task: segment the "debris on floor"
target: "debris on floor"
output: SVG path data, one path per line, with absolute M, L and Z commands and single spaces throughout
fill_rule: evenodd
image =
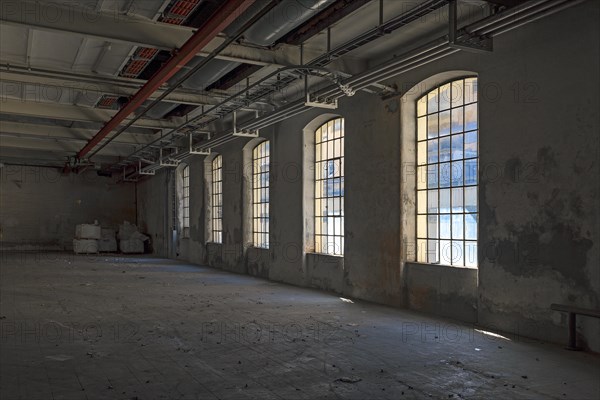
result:
M 357 377 L 342 377 L 335 380 L 337 381 L 347 383 L 357 383 L 361 381 L 362 381 L 362 379 Z
M 61 354 L 59 355 L 46 356 L 46 358 L 51 360 L 58 361 L 66 361 L 71 359 L 74 357 L 70 356 Z

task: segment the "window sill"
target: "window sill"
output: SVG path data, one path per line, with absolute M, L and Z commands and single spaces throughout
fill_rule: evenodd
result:
M 478 267 L 464 266 L 457 266 L 441 264 L 426 263 L 413 261 L 405 261 L 405 264 L 408 264 L 418 266 L 424 266 L 437 267 L 449 269 L 476 270 L 478 270 Z
M 340 258 L 344 259 L 344 255 L 337 255 L 325 253 L 313 252 L 306 252 L 307 255 L 320 256 L 324 256 Z

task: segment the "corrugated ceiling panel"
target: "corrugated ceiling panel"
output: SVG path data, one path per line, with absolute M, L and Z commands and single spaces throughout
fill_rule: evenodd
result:
M 36 30 L 30 54 L 31 58 L 31 63 L 39 67 L 50 67 L 56 69 L 70 69 L 75 59 L 82 38 L 76 35 L 72 35 L 54 32 L 42 32 Z
M 72 69 L 76 71 L 91 71 L 99 56 L 102 52 L 104 45 L 104 41 L 96 39 L 90 38 L 80 38 L 80 44 L 78 50 L 77 56 L 72 65 Z
M 1 57 L 3 61 L 9 61 L 15 63 L 25 63 L 25 58 L 27 46 L 28 28 L 20 26 L 14 26 L 6 24 L 0 24 L 0 41 Z

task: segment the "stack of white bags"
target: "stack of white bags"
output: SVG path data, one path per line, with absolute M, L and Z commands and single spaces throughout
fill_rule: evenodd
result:
M 96 219 L 93 224 L 84 224 L 76 225 L 75 234 L 75 238 L 73 241 L 73 249 L 76 254 L 95 254 L 101 252 L 117 252 L 118 247 L 122 253 L 144 253 L 144 243 L 151 238 L 139 232 L 137 226 L 126 221 L 119 226 L 118 235 L 114 229 L 102 228 Z M 119 246 L 117 247 L 117 236 Z
M 144 253 L 144 242 L 150 239 L 148 236 L 141 234 L 138 230 L 137 226 L 126 221 L 121 225 L 119 225 L 119 230 L 118 234 L 119 242 L 119 247 L 122 253 Z
M 117 247 L 116 232 L 114 229 L 102 228 L 101 231 L 101 238 L 99 242 L 99 252 L 117 252 Z
M 73 241 L 73 246 L 75 254 L 81 254 L 99 253 L 99 241 L 101 238 L 101 228 L 97 221 L 94 221 L 94 224 L 84 224 L 76 225 L 75 234 L 75 238 Z

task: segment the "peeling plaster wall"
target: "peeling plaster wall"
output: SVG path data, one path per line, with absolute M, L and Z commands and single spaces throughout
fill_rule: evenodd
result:
M 364 92 L 341 100 L 337 113 L 345 119 L 346 137 L 345 258 L 314 255 L 308 242 L 310 202 L 302 182 L 315 171 L 303 165 L 305 147 L 302 129 L 326 111 L 313 109 L 260 132 L 271 143 L 272 180 L 271 187 L 271 249 L 250 249 L 244 234 L 244 162 L 242 150 L 247 141 L 241 139 L 215 149 L 224 156 L 224 244 L 207 244 L 208 189 L 198 181 L 205 175 L 203 158 L 193 161 L 191 203 L 192 237 L 178 241 L 179 257 L 229 270 L 302 286 L 315 287 L 374 302 L 407 307 L 508 332 L 516 338 L 529 337 L 558 342 L 566 342 L 566 317 L 548 308 L 554 302 L 600 309 L 600 232 L 598 212 L 599 184 L 599 56 L 598 3 L 590 1 L 495 38 L 493 54 L 459 53 L 406 73 L 392 81 L 402 94 L 415 87 L 424 92 L 432 88 L 419 83 L 451 71 L 470 71 L 478 76 L 480 91 L 480 181 L 479 270 L 463 269 L 415 264 L 409 240 L 414 237 L 414 193 L 404 190 L 414 177 L 409 168 L 416 160 L 405 140 L 414 140 L 414 131 L 404 114 L 408 108 L 402 95 L 385 101 Z M 600 320 L 578 318 L 580 330 L 591 349 L 600 352 Z M 165 189 L 159 177 L 152 178 L 158 192 Z M 151 213 L 164 213 L 156 203 Z
M 243 229 L 242 225 L 243 213 L 242 201 L 243 159 L 242 150 L 245 140 L 239 140 L 219 147 L 218 152 L 222 157 L 222 185 L 223 211 L 222 220 L 223 226 L 222 243 L 215 243 L 207 248 L 207 258 L 210 265 L 214 265 L 231 272 L 246 273 L 244 258 L 244 239 L 242 233 Z M 212 240 L 209 235 L 208 241 Z M 207 204 L 211 204 L 209 199 Z
M 477 310 L 477 269 L 424 264 L 405 263 L 404 271 L 406 292 L 406 306 L 415 310 L 472 323 L 476 323 L 478 319 Z
M 190 231 L 189 238 L 180 240 L 179 257 L 195 263 L 205 263 L 205 245 L 206 241 L 205 232 L 205 223 L 206 213 L 204 187 L 204 163 L 202 157 L 194 157 L 185 161 L 190 167 Z
M 498 41 L 497 51 L 511 53 L 516 61 L 511 63 L 501 61 L 481 75 L 482 81 L 499 82 L 506 95 L 482 105 L 480 113 L 482 134 L 481 156 L 488 168 L 481 173 L 480 197 L 482 226 L 479 241 L 484 246 L 480 255 L 479 319 L 481 323 L 521 335 L 530 335 L 554 341 L 564 340 L 565 315 L 548 310 L 549 303 L 565 303 L 587 308 L 600 309 L 600 289 L 599 168 L 600 155 L 598 110 L 600 106 L 598 88 L 600 38 L 598 2 L 589 2 L 542 22 L 545 29 L 522 29 L 511 35 L 511 41 Z M 600 350 L 600 320 L 579 317 L 579 324 L 592 349 Z M 502 115 L 512 115 L 498 123 L 494 122 Z
M 435 86 L 416 85 L 430 77 L 447 71 L 466 70 L 475 72 L 479 77 L 480 165 L 480 184 L 479 261 L 477 295 L 477 323 L 507 332 L 516 338 L 531 337 L 558 342 L 566 341 L 566 316 L 548 309 L 551 303 L 565 303 L 599 310 L 600 280 L 598 199 L 599 191 L 599 125 L 598 116 L 599 49 L 598 2 L 587 2 L 578 6 L 496 38 L 493 54 L 481 55 L 460 53 L 406 74 L 396 82 L 402 88 L 416 87 L 424 92 Z M 454 315 L 456 310 L 447 310 L 443 287 L 434 290 L 437 279 L 419 270 L 420 277 L 411 275 L 406 282 L 409 307 L 446 316 Z M 578 319 L 578 325 L 590 348 L 600 351 L 600 321 L 584 317 Z M 450 296 L 456 301 L 469 300 L 469 296 L 454 289 Z M 447 276 L 447 271 L 441 270 L 436 276 Z
M 73 246 L 72 241 L 75 234 L 75 224 L 92 223 L 97 219 L 102 226 L 115 229 L 125 220 L 135 222 L 135 185 L 128 183 L 116 183 L 116 179 L 98 176 L 94 170 L 78 174 L 63 175 L 59 169 L 50 168 L 4 165 L 0 170 L 0 212 L 1 248 L 9 250 L 72 250 Z
M 345 174 L 346 185 L 345 214 L 346 238 L 345 265 L 347 269 L 347 295 L 387 304 L 402 305 L 402 283 L 400 275 L 400 169 L 400 108 L 399 99 L 383 101 L 371 95 L 360 93 L 343 102 L 339 112 L 345 118 L 346 136 L 346 160 Z
M 165 257 L 170 257 L 169 248 L 170 238 L 169 234 L 171 227 L 169 203 L 169 175 L 167 170 L 159 170 L 155 176 L 144 178 L 136 184 L 138 193 L 138 205 L 137 209 L 138 217 L 138 226 L 140 230 L 150 237 L 150 245 L 154 254 Z

